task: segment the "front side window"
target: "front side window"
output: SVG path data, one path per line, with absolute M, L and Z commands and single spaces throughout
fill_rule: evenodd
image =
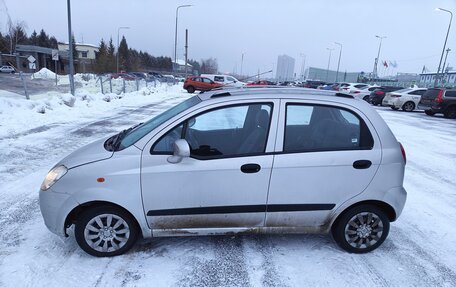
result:
M 211 83 L 212 81 L 210 79 L 206 78 L 202 78 L 202 81 L 205 83 Z
M 362 119 L 354 113 L 348 110 L 336 107 L 315 105 L 288 104 L 286 108 L 286 116 L 284 144 L 283 152 L 316 151 L 346 150 L 359 149 L 371 149 L 373 146 L 373 140 L 369 130 Z
M 256 104 L 238 105 L 220 108 L 208 111 L 191 118 L 187 120 L 182 124 L 174 128 L 157 141 L 152 148 L 152 154 L 157 153 L 164 154 L 162 153 L 172 154 L 172 143 L 179 138 L 185 138 L 189 144 L 191 151 L 191 157 L 199 159 L 209 159 L 227 157 L 232 157 L 264 153 L 266 145 L 272 110 L 272 104 Z M 180 133 L 181 137 L 175 137 Z

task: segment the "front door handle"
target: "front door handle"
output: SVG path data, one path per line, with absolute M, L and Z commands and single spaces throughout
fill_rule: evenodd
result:
M 353 163 L 353 167 L 356 169 L 365 169 L 369 168 L 372 164 L 372 162 L 368 160 L 358 160 Z
M 256 173 L 260 171 L 261 170 L 261 166 L 259 164 L 255 164 L 249 163 L 251 164 L 245 164 L 241 166 L 241 171 L 244 173 Z

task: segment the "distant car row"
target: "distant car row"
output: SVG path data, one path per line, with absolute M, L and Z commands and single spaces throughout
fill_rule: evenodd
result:
M 165 75 L 155 72 L 122 72 L 118 73 L 113 73 L 109 75 L 113 79 L 123 79 L 127 81 L 140 80 L 152 81 L 157 80 L 161 82 L 183 82 L 184 78 L 172 75 Z
M 15 71 L 14 67 L 6 65 L 2 66 L 0 66 L 0 73 L 15 73 Z

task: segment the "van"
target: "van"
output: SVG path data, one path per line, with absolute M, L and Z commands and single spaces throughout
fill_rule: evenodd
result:
M 201 74 L 201 77 L 204 77 L 208 78 L 217 83 L 219 83 L 225 86 L 237 87 L 241 87 L 245 85 L 245 83 L 240 81 L 234 77 L 232 76 L 227 75 L 209 74 Z

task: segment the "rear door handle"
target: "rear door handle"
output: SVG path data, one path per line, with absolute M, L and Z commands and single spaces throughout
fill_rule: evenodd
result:
M 261 166 L 259 164 L 255 164 L 249 163 L 251 164 L 245 164 L 241 166 L 241 171 L 244 173 L 256 173 L 260 171 L 261 170 Z
M 356 169 L 365 169 L 369 168 L 372 164 L 372 162 L 368 160 L 358 160 L 353 163 L 353 167 Z

